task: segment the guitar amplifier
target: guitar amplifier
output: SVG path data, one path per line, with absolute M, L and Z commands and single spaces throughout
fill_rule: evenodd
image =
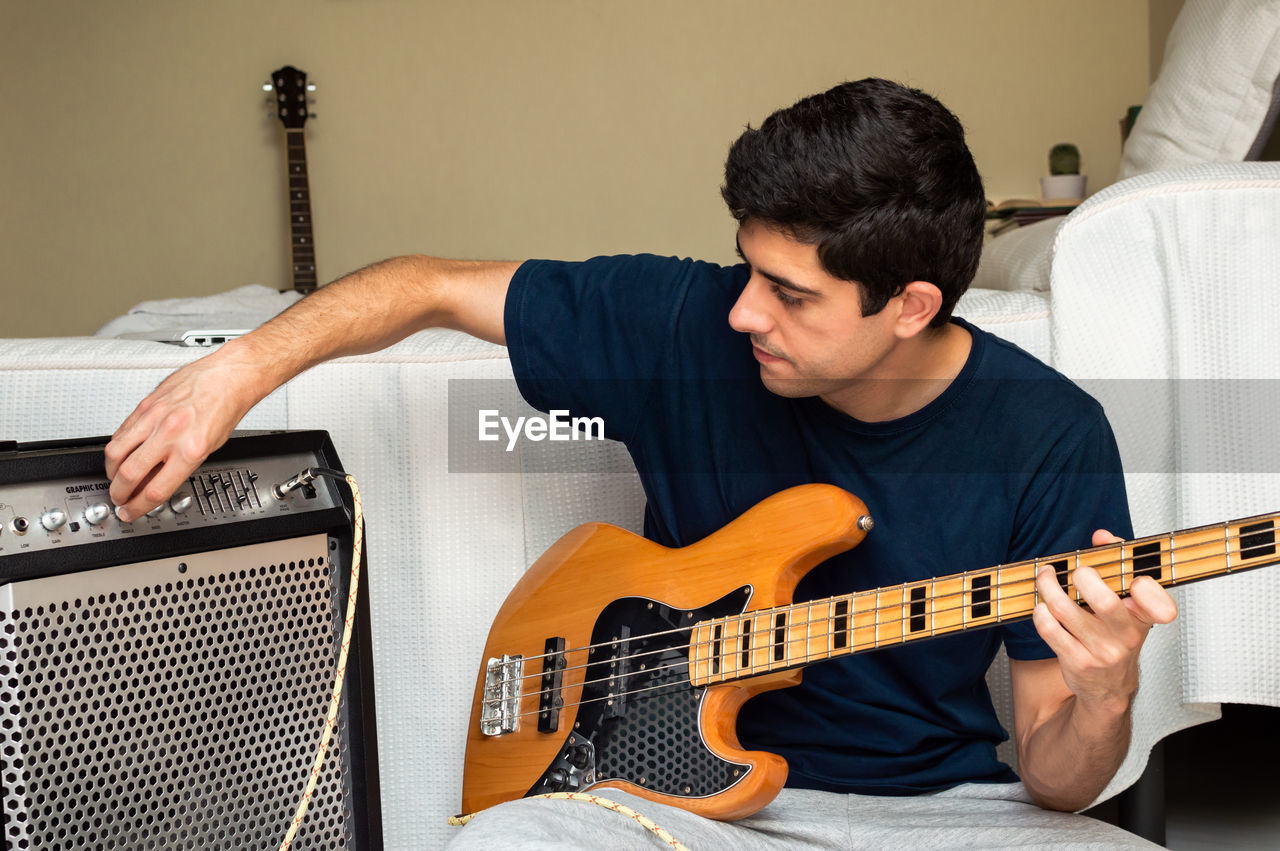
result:
M 0 797 L 6 849 L 101 849 L 276 848 L 284 838 L 310 775 L 328 711 L 348 594 L 352 533 L 352 499 L 344 483 L 324 478 L 277 498 L 272 487 L 311 466 L 341 469 L 327 432 L 238 433 L 204 463 L 165 505 L 130 524 L 119 521 L 108 497 L 101 438 L 77 442 L 0 443 Z M 361 593 L 339 718 L 315 792 L 292 846 L 298 849 L 381 848 L 368 595 Z

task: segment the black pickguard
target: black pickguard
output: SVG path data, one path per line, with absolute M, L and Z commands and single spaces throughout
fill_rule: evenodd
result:
M 703 797 L 723 792 L 744 777 L 751 766 L 725 761 L 711 752 L 702 741 L 698 720 L 703 690 L 691 687 L 688 666 L 692 626 L 699 621 L 743 612 L 750 597 L 750 586 L 745 586 L 704 607 L 692 610 L 675 609 L 655 600 L 634 597 L 615 600 L 602 611 L 591 634 L 592 650 L 577 718 L 556 760 L 526 794 L 576 790 L 607 780 L 623 780 L 657 792 L 679 797 Z

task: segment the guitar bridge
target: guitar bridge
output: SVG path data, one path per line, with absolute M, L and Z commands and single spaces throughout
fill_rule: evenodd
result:
M 482 734 L 488 736 L 496 736 L 516 731 L 519 724 L 519 707 L 522 691 L 523 657 L 519 655 L 512 656 L 504 654 L 501 658 L 493 658 L 487 661 L 480 725 Z

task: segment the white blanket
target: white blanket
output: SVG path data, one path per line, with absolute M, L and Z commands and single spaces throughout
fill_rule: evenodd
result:
M 248 285 L 226 292 L 210 296 L 156 300 L 139 303 L 122 316 L 112 319 L 95 332 L 94 336 L 110 337 L 143 332 L 177 332 L 195 329 L 252 329 L 264 323 L 300 299 L 303 295 L 294 291 L 280 292 L 262 285 Z

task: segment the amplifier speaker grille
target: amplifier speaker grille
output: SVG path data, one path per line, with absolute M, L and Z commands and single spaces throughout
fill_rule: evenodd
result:
M 0 764 L 7 847 L 87 849 L 273 848 L 282 840 L 312 766 L 331 692 L 340 621 L 337 605 L 346 601 L 332 574 L 327 536 L 312 536 L 15 583 L 0 588 Z M 300 849 L 345 849 L 351 844 L 350 781 L 346 770 L 347 724 L 338 725 L 321 778 L 293 847 Z

